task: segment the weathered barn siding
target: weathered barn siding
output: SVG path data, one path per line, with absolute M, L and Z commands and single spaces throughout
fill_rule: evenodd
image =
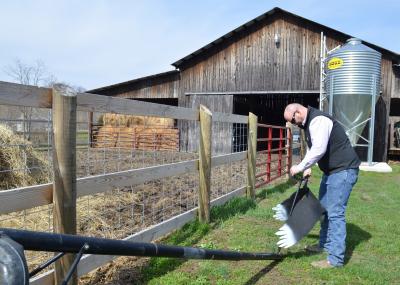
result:
M 400 116 L 391 116 L 389 119 L 389 126 L 390 124 L 389 133 L 389 150 L 392 149 L 392 150 L 397 149 L 396 154 L 400 153 L 400 151 L 398 151 L 400 148 L 400 144 L 399 144 L 395 141 L 396 139 L 394 128 L 394 124 L 400 122 Z
M 392 150 L 397 149 L 397 151 L 392 153 L 400 153 L 400 151 L 398 151 L 400 147 L 396 142 L 395 144 L 394 124 L 398 122 L 400 122 L 400 112 L 399 103 L 395 103 L 390 105 L 390 112 L 388 134 L 389 138 L 388 147 L 389 151 L 391 148 Z M 396 102 L 400 102 L 400 67 L 398 66 L 392 68 L 391 76 L 392 80 L 392 85 L 391 98 L 392 100 L 396 100 Z
M 301 27 L 279 18 L 271 18 L 261 25 L 254 27 L 252 32 L 246 35 L 237 41 L 233 41 L 222 50 L 198 62 L 192 66 L 184 66 L 181 70 L 181 89 L 179 93 L 179 105 L 189 107 L 193 106 L 192 96 L 184 96 L 188 92 L 215 92 L 244 91 L 303 90 L 319 90 L 319 55 L 320 34 L 311 31 L 306 27 Z M 217 111 L 218 100 L 224 100 L 222 95 L 215 99 L 203 102 L 212 111 Z M 190 127 L 182 123 L 181 136 L 183 140 L 196 138 L 189 135 Z M 280 35 L 281 42 L 278 48 L 275 44 L 274 37 L 276 33 Z M 228 112 L 232 109 L 227 106 L 219 111 Z
M 393 78 L 391 97 L 394 98 L 400 98 L 400 66 L 398 66 L 392 68 L 392 80 Z
M 195 107 L 200 101 L 212 111 L 233 112 L 233 98 L 225 95 L 204 95 L 200 97 L 187 96 L 186 93 L 201 92 L 273 91 L 294 90 L 319 90 L 320 82 L 320 54 L 321 30 L 326 37 L 328 50 L 344 43 L 350 36 L 345 34 L 277 8 L 255 19 L 186 57 L 173 64 L 178 70 L 156 77 L 152 77 L 151 81 L 142 80 L 122 90 L 113 89 L 114 95 L 129 98 L 178 98 L 178 105 L 188 107 Z M 382 94 L 378 101 L 376 109 L 376 119 L 374 161 L 386 160 L 390 102 L 390 98 L 400 98 L 400 79 L 399 72 L 392 67 L 394 60 L 399 60 L 396 54 L 382 48 L 368 44 L 383 53 L 382 68 Z M 183 150 L 193 149 L 193 143 L 196 139 L 196 131 L 191 129 L 195 124 L 184 122 L 179 122 Z M 276 46 L 274 39 L 276 33 L 280 38 L 280 45 Z
M 144 98 L 148 99 L 153 98 L 178 98 L 179 86 L 179 80 L 172 80 L 174 81 L 159 84 L 155 85 L 146 86 L 138 89 L 120 93 L 118 97 L 135 99 L 136 98 Z
M 181 68 L 181 82 L 180 101 L 187 106 L 191 105 L 184 96 L 185 92 L 245 91 L 282 90 L 319 90 L 319 40 L 320 34 L 313 32 L 306 28 L 294 25 L 282 19 L 270 19 L 266 26 L 260 27 L 253 32 L 226 47 L 222 50 L 192 66 Z M 273 39 L 276 32 L 281 36 L 281 44 L 277 49 Z
M 109 86 L 88 91 L 91 93 L 120 97 L 125 98 L 133 98 L 131 99 L 140 98 L 146 99 L 157 98 L 178 98 L 179 87 L 180 81 L 180 73 L 176 70 L 166 72 L 157 74 Z
M 213 122 L 212 127 L 212 154 L 214 155 L 228 153 L 232 152 L 233 124 L 231 123 Z M 214 112 L 218 112 L 233 113 L 233 95 L 227 95 L 223 96 L 215 95 L 192 95 L 188 97 L 190 97 L 191 107 L 197 109 L 198 109 L 200 104 L 207 106 L 212 106 Z M 188 122 L 187 126 L 188 128 L 188 136 L 187 140 L 188 146 L 187 150 L 192 151 L 197 151 L 199 140 L 199 126 L 197 122 Z
M 374 146 L 373 161 L 386 161 L 387 159 L 388 142 L 389 130 L 389 124 L 390 100 L 392 95 L 394 79 L 393 66 L 392 61 L 383 57 L 381 67 L 381 95 L 377 102 L 375 112 L 376 120 L 375 118 Z

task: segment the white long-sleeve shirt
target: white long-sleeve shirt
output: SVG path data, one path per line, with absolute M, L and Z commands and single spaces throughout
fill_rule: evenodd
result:
M 307 152 L 304 158 L 297 166 L 297 169 L 300 173 L 309 168 L 320 160 L 325 153 L 326 152 L 328 143 L 333 126 L 333 122 L 328 118 L 324 116 L 318 116 L 311 120 L 309 127 L 310 136 L 312 141 L 312 147 Z

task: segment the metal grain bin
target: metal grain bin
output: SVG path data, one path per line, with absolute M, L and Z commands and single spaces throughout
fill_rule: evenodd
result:
M 380 87 L 381 61 L 381 54 L 373 49 L 363 45 L 359 39 L 351 38 L 341 47 L 329 54 L 326 61 L 326 91 L 329 102 L 329 111 L 345 128 L 352 145 L 356 144 L 371 114 L 371 106 L 372 98 L 375 98 L 374 105 L 379 95 Z

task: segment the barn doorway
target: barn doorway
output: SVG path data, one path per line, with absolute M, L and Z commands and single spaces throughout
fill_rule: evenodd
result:
M 291 103 L 299 103 L 305 106 L 311 106 L 317 108 L 319 107 L 319 93 L 315 91 L 310 92 L 292 91 L 288 91 L 286 94 L 283 90 L 278 92 L 257 93 L 257 94 L 252 93 L 236 95 L 233 96 L 233 114 L 246 115 L 251 112 L 258 116 L 258 122 L 264 124 L 284 126 L 286 122 L 283 117 L 283 113 L 286 106 Z M 267 130 L 262 128 L 259 131 L 258 137 L 264 137 L 268 134 L 264 133 Z M 234 137 L 236 132 L 240 131 L 240 126 L 235 123 L 233 127 Z M 259 145 L 257 149 L 263 149 L 263 145 Z M 234 142 L 234 150 L 238 149 Z
M 319 93 L 281 93 L 277 94 L 273 93 L 271 94 L 267 93 L 265 94 L 246 94 L 234 95 L 233 100 L 233 114 L 246 115 L 251 112 L 257 115 L 260 123 L 276 125 L 284 125 L 285 123 L 283 116 L 283 112 L 286 106 L 291 103 L 299 103 L 305 106 L 311 106 L 319 109 Z
M 173 106 L 178 106 L 178 98 L 132 98 L 132 100 L 142 101 L 147 102 L 161 104 Z

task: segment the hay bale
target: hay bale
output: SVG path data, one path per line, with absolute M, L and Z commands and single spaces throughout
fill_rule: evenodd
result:
M 148 150 L 179 150 L 179 130 L 172 128 L 149 128 L 145 126 L 129 127 L 115 127 L 110 125 L 101 127 L 94 132 L 94 147 L 103 148 L 112 148 L 116 147 L 121 148 Z
M 174 127 L 174 119 L 166 118 L 151 117 L 137 116 L 126 115 L 107 113 L 102 116 L 103 125 L 106 126 L 130 127 L 135 126 L 141 126 L 145 125 L 147 126 L 170 127 Z
M 153 117 L 135 116 L 108 113 L 102 116 L 102 122 L 103 126 L 100 126 L 93 131 L 93 135 L 94 147 L 105 148 L 110 148 L 117 147 L 138 149 L 145 150 L 179 150 L 179 131 L 174 126 L 174 119 Z
M 2 147 L 0 149 L 0 190 L 10 189 L 20 187 L 27 186 L 49 182 L 51 168 L 50 163 L 44 155 L 38 151 L 34 149 L 31 143 L 20 136 L 15 134 L 11 129 L 4 125 L 0 125 L 0 143 Z
M 99 128 L 95 130 L 93 134 L 94 138 L 94 147 L 105 148 L 116 147 L 117 142 L 118 140 L 119 132 L 119 128 L 108 125 Z

